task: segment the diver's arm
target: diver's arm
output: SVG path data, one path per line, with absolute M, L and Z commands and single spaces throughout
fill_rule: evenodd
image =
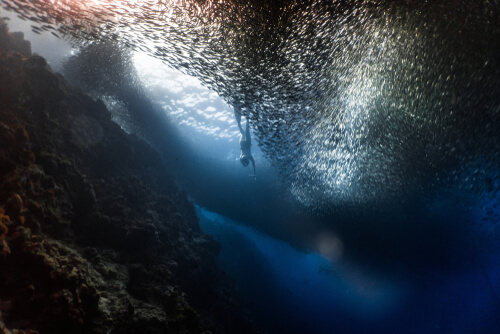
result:
M 254 173 L 253 174 L 254 179 L 256 176 L 255 162 L 252 156 L 250 156 L 249 159 L 251 161 L 253 168 Z

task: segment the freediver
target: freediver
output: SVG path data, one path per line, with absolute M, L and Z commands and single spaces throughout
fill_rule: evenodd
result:
M 248 117 L 246 123 L 246 127 L 245 132 L 241 125 L 241 118 L 242 116 L 240 107 L 236 104 L 234 107 L 234 111 L 236 120 L 241 133 L 239 142 L 241 151 L 240 156 L 240 161 L 245 168 L 251 161 L 254 173 L 249 175 L 256 179 L 255 166 L 255 162 L 253 157 L 251 153 L 251 138 Z

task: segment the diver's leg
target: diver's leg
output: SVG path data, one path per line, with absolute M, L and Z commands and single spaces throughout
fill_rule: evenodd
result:
M 244 135 L 244 133 L 243 129 L 241 125 L 241 119 L 242 115 L 241 114 L 241 110 L 239 106 L 239 105 L 236 104 L 234 107 L 234 112 L 236 121 L 242 135 Z
M 250 146 L 251 144 L 251 138 L 250 134 L 249 121 L 247 117 L 246 123 L 246 127 L 245 136 L 247 141 Z

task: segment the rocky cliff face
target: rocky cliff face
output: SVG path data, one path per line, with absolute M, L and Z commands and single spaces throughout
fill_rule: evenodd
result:
M 184 194 L 177 189 L 160 157 L 145 143 L 125 133 L 114 123 L 102 102 L 93 100 L 70 86 L 63 77 L 52 72 L 42 57 L 31 54 L 29 42 L 23 40 L 22 34 L 10 34 L 5 23 L 0 24 L 0 333 L 248 333 L 254 331 L 237 309 L 227 288 L 228 282 L 214 265 L 219 246 L 200 230 L 193 206 Z

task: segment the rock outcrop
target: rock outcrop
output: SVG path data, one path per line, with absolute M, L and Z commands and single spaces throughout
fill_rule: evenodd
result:
M 29 43 L 19 34 L 10 34 L 4 22 L 0 26 L 0 333 L 249 333 L 255 331 L 233 302 L 228 280 L 214 265 L 219 245 L 200 230 L 193 205 L 175 185 L 159 155 L 145 143 L 127 134 L 112 120 L 103 102 L 93 100 L 68 84 L 62 76 L 52 72 L 42 57 L 31 54 Z

